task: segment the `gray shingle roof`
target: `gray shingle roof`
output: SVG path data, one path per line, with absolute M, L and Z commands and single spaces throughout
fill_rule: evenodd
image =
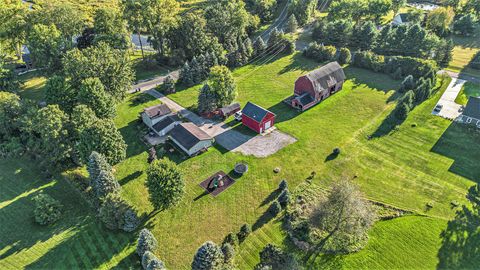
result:
M 206 140 L 211 140 L 212 138 L 206 133 L 193 123 L 187 122 L 189 123 L 183 123 L 177 126 L 171 130 L 170 135 L 171 137 L 186 149 L 190 149 L 198 143 L 198 142 Z
M 328 89 L 339 82 L 345 81 L 346 77 L 342 67 L 336 62 L 332 62 L 325 65 L 320 68 L 313 71 L 305 76 L 314 84 L 315 91 L 320 92 Z
M 144 109 L 144 111 L 150 118 L 154 118 L 166 115 L 170 113 L 171 113 L 171 111 L 169 107 L 165 104 L 161 104 L 153 106 Z
M 158 132 L 160 132 L 167 127 L 173 123 L 176 122 L 180 121 L 180 118 L 176 115 L 171 115 L 173 116 L 168 116 L 163 119 L 151 127 Z
M 253 120 L 260 123 L 265 117 L 269 112 L 269 111 L 253 103 L 249 102 L 245 105 L 245 106 L 242 111 L 242 114 L 247 116 Z
M 469 97 L 468 103 L 467 104 L 463 112 L 463 115 L 474 118 L 479 119 L 480 119 L 480 97 Z

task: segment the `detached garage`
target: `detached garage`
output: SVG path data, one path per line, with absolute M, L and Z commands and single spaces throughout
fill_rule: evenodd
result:
M 248 102 L 245 106 L 242 111 L 242 123 L 246 126 L 258 133 L 262 133 L 270 128 L 274 126 L 275 114 L 257 105 L 250 102 Z
M 207 149 L 212 146 L 213 142 L 213 138 L 211 137 L 197 126 L 194 124 L 189 122 L 187 123 L 182 123 L 176 126 L 171 130 L 170 135 L 170 139 L 180 148 L 186 153 L 190 156 L 192 156 Z

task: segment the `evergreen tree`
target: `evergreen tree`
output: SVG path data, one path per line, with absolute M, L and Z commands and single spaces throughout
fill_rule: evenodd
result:
M 294 14 L 291 14 L 287 23 L 286 30 L 289 33 L 294 33 L 296 32 L 298 27 L 298 23 Z
M 243 242 L 246 238 L 251 232 L 251 226 L 248 224 L 244 224 L 240 229 L 240 230 L 237 235 L 240 242 Z
M 196 58 L 197 57 L 194 57 L 191 62 L 190 65 L 190 71 L 192 75 L 192 80 L 193 84 L 197 84 L 201 82 L 203 80 L 202 73 L 203 72 L 202 68 Z
M 272 244 L 268 244 L 260 253 L 260 264 L 254 269 L 283 269 L 296 270 L 301 269 L 298 263 L 292 255 L 285 252 L 278 247 Z
M 97 177 L 94 182 L 94 186 L 93 187 L 98 198 L 101 199 L 105 198 L 107 195 L 112 194 L 119 194 L 121 189 L 120 185 L 116 179 L 111 171 L 103 170 L 105 171 L 100 171 L 99 175 Z
M 165 79 L 162 86 L 162 90 L 167 94 L 175 93 L 176 91 L 175 86 L 175 82 L 172 76 L 169 73 Z
M 282 208 L 278 201 L 276 199 L 270 206 L 268 211 L 274 216 L 276 216 L 281 212 Z
M 448 39 L 443 46 L 442 45 L 440 49 L 437 53 L 439 57 L 438 56 L 438 61 L 437 61 L 440 67 L 447 67 L 452 60 L 453 58 L 453 50 L 455 46 L 452 39 Z
M 402 93 L 404 93 L 415 88 L 415 83 L 414 79 L 412 75 L 408 75 L 402 82 L 401 86 L 399 90 Z
M 281 193 L 278 198 L 278 202 L 279 202 L 281 207 L 284 208 L 287 206 L 290 200 L 290 194 L 288 190 L 289 189 L 284 189 Z
M 210 241 L 207 241 L 198 249 L 193 259 L 191 267 L 192 267 L 192 270 L 210 270 L 221 269 L 224 263 L 224 256 L 220 247 L 219 247 L 214 243 Z
M 469 36 L 473 34 L 475 31 L 475 26 L 477 19 L 475 15 L 473 14 L 466 14 L 457 19 L 454 23 L 454 31 L 460 34 L 465 36 Z
M 282 191 L 288 189 L 288 184 L 286 180 L 284 178 L 279 184 L 279 185 L 278 189 Z
M 375 45 L 376 40 L 378 33 L 375 23 L 371 21 L 367 21 L 360 26 L 360 28 L 353 32 L 353 43 L 352 45 L 357 47 L 360 50 L 368 50 L 372 49 Z
M 95 185 L 96 180 L 102 171 L 107 172 L 112 172 L 112 169 L 110 165 L 104 156 L 95 151 L 94 151 L 90 154 L 87 165 L 87 170 L 89 174 L 90 184 L 91 187 L 94 187 Z
M 414 107 L 415 95 L 413 91 L 414 90 L 410 90 L 406 92 L 399 102 L 402 103 L 406 104 L 409 108 L 411 111 Z
M 253 55 L 256 57 L 264 53 L 267 48 L 267 46 L 261 36 L 259 36 L 256 40 L 254 44 L 253 45 Z
M 224 243 L 222 246 L 222 251 L 224 258 L 224 262 L 228 264 L 231 264 L 233 261 L 235 255 L 235 251 L 234 247 L 230 244 L 228 243 Z
M 111 230 L 117 230 L 122 228 L 124 221 L 124 215 L 129 207 L 127 203 L 120 198 L 118 194 L 112 193 L 105 197 L 105 198 L 99 209 L 99 217 L 106 227 Z
M 199 112 L 211 112 L 217 109 L 215 98 L 215 95 L 208 84 L 205 84 L 200 90 L 200 92 L 198 98 L 198 103 L 197 107 Z
M 194 84 L 194 81 L 192 71 L 188 61 L 183 65 L 183 66 L 180 72 L 180 76 L 181 82 L 187 86 L 190 86 Z
M 225 237 L 225 238 L 223 242 L 224 244 L 227 243 L 235 247 L 236 246 L 238 245 L 238 239 L 237 235 L 231 232 Z
M 404 103 L 399 103 L 396 108 L 395 113 L 396 118 L 400 120 L 404 120 L 407 118 L 408 114 L 410 111 L 410 109 L 408 105 Z
M 148 229 L 145 228 L 140 231 L 137 243 L 136 251 L 139 256 L 141 257 L 145 254 L 144 253 L 148 251 L 152 252 L 157 249 L 158 245 L 158 243 L 154 236 Z
M 161 260 L 157 259 L 152 259 L 147 266 L 146 270 L 164 270 L 166 269 L 165 265 Z
M 392 75 L 393 79 L 398 80 L 400 80 L 402 77 L 402 68 L 400 67 L 398 67 L 394 72 Z
M 340 48 L 339 53 L 339 55 L 338 60 L 339 64 L 343 65 L 345 64 L 349 64 L 351 60 L 351 53 L 349 49 L 347 48 Z
M 268 49 L 271 50 L 275 47 L 274 51 L 278 51 L 279 49 L 279 44 L 281 41 L 281 36 L 284 34 L 280 31 L 275 27 L 271 32 L 268 40 L 267 45 Z

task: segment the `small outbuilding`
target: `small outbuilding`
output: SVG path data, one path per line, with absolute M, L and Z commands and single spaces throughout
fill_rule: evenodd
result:
M 239 103 L 234 103 L 232 104 L 227 106 L 219 109 L 219 113 L 221 117 L 226 118 L 232 115 L 241 110 L 241 107 Z
M 262 133 L 267 130 L 274 126 L 274 123 L 276 115 L 272 112 L 257 105 L 250 102 L 248 102 L 245 106 L 242 111 L 242 123 L 246 126 L 258 133 Z
M 213 142 L 213 138 L 194 124 L 190 122 L 186 123 L 182 123 L 174 127 L 170 132 L 169 138 L 181 149 L 190 156 L 192 156 L 207 149 L 212 146 Z
M 159 105 L 152 106 L 144 109 L 144 110 L 141 114 L 142 119 L 145 124 L 150 128 L 151 128 L 156 124 L 172 113 L 171 109 L 165 104 L 157 104 Z
M 469 98 L 468 102 L 463 111 L 461 116 L 460 117 L 459 121 L 466 124 L 473 125 L 479 128 L 480 128 L 480 97 L 469 97 Z
M 291 106 L 300 110 L 303 111 L 317 104 L 331 95 L 341 90 L 346 77 L 342 67 L 336 62 L 332 62 L 305 75 L 298 78 L 295 83 L 294 91 L 294 95 L 290 100 Z

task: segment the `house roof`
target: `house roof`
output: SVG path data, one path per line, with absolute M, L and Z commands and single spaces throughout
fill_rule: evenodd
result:
M 157 104 L 159 105 L 152 106 L 144 109 L 144 113 L 146 113 L 148 117 L 153 118 L 154 118 L 166 115 L 172 112 L 169 107 L 165 104 Z
M 299 103 L 303 106 L 307 105 L 315 101 L 313 97 L 308 93 L 304 93 L 304 94 L 295 98 Z
M 259 123 L 265 118 L 268 113 L 274 114 L 273 113 L 253 103 L 249 102 L 245 105 L 245 106 L 242 111 L 242 114 L 247 116 L 253 120 Z
M 189 122 L 187 123 L 183 123 L 177 126 L 171 130 L 170 135 L 173 139 L 186 149 L 190 149 L 198 143 L 198 142 L 213 139 L 210 136 L 193 123 Z
M 329 88 L 339 82 L 345 81 L 346 77 L 342 67 L 336 61 L 327 64 L 305 75 L 309 80 L 313 83 L 315 91 L 320 92 Z
M 234 103 L 232 104 L 227 106 L 220 109 L 220 111 L 221 111 L 223 115 L 227 115 L 231 113 L 232 112 L 240 110 L 241 107 L 239 103 Z
M 173 123 L 176 122 L 181 121 L 181 119 L 176 115 L 172 115 L 166 117 L 151 127 L 155 130 L 155 131 L 160 132 L 164 129 L 169 126 Z
M 409 17 L 408 13 L 401 13 L 399 14 L 398 14 L 402 22 L 405 23 L 409 21 Z
M 463 112 L 463 115 L 474 118 L 479 119 L 480 119 L 480 97 L 469 97 L 468 103 L 467 104 Z

